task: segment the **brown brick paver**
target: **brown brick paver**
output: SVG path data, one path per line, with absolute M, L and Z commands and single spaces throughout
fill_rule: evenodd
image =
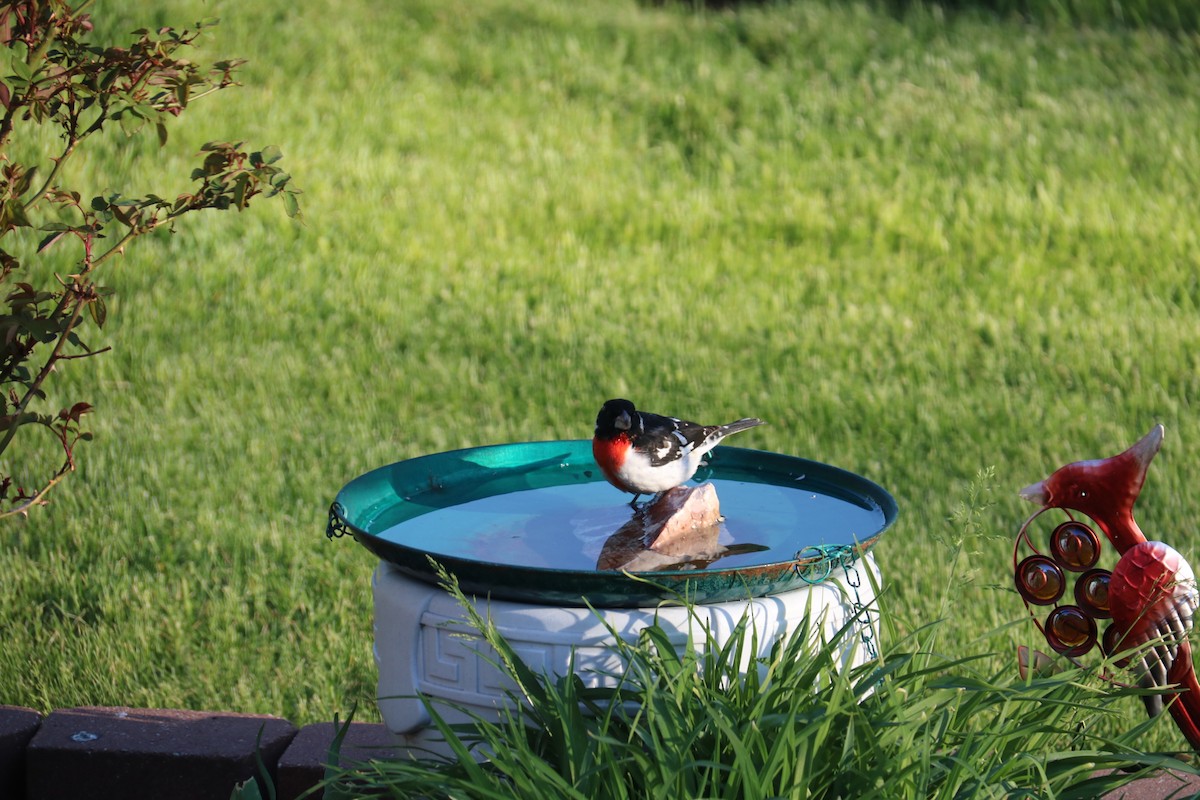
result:
M 55 711 L 45 718 L 27 747 L 26 796 L 30 798 L 71 798 L 75 800 L 104 800 L 134 797 L 169 797 L 179 800 L 209 800 L 229 797 L 235 785 L 256 776 L 255 752 L 257 747 L 274 780 L 275 764 L 298 730 L 290 722 L 273 716 L 180 710 L 82 707 Z
M 0 705 L 0 798 L 18 798 L 23 796 L 25 776 L 26 747 L 40 726 L 42 718 L 41 714 L 29 708 Z
M 323 780 L 328 751 L 337 729 L 333 723 L 317 723 L 303 727 L 278 761 L 278 800 L 294 800 Z M 352 723 L 339 751 L 339 766 L 349 766 L 375 759 L 397 758 L 400 754 L 395 739 L 383 724 Z

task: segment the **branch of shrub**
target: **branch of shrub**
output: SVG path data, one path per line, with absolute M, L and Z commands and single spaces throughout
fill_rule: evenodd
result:
M 64 240 L 78 240 L 83 252 L 72 274 L 44 290 L 29 280 L 14 282 L 0 309 L 0 454 L 7 457 L 19 430 L 32 423 L 51 429 L 65 457 L 62 465 L 27 490 L 13 477 L 18 470 L 9 459 L 0 472 L 0 503 L 13 503 L 0 517 L 25 516 L 33 506 L 47 504 L 46 495 L 75 469 L 75 446 L 93 435 L 79 426 L 81 416 L 92 411 L 91 403 L 75 402 L 52 414 L 34 411 L 37 404 L 47 400 L 45 385 L 59 363 L 98 356 L 112 348 L 91 349 L 79 336 L 88 321 L 98 330 L 106 326 L 110 289 L 95 283 L 96 270 L 135 239 L 199 210 L 245 209 L 255 196 L 281 197 L 289 217 L 300 217 L 298 194 L 288 174 L 275 166 L 282 156 L 276 147 L 246 153 L 241 142 L 210 142 L 201 149 L 202 162 L 190 175 L 199 186 L 170 200 L 151 193 L 127 198 L 117 191 L 85 201 L 81 193 L 61 184 L 67 164 L 83 143 L 113 121 L 130 137 L 152 125 L 161 147 L 168 141 L 167 118 L 180 116 L 192 101 L 237 84 L 232 74 L 243 62 L 236 60 L 217 61 L 205 68 L 176 55 L 193 44 L 208 25 L 182 30 L 167 28 L 135 31 L 129 46 L 97 46 L 86 39 L 94 27 L 85 11 L 93 0 L 72 7 L 67 0 L 49 0 L 39 3 L 10 3 L 0 8 L 0 105 L 0 239 L 40 232 L 34 257 L 41 257 Z M 57 128 L 65 142 L 43 180 L 38 181 L 39 165 L 12 162 L 6 150 L 28 128 L 34 137 L 39 127 Z M 0 248 L 0 285 L 24 268 L 16 256 Z M 96 245 L 119 230 L 116 241 L 98 253 Z M 28 461 L 37 451 L 31 447 L 18 453 L 17 461 Z M 32 217 L 40 211 L 45 218 L 38 223 Z

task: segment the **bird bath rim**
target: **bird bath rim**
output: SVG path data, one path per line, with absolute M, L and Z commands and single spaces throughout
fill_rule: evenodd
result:
M 835 569 L 849 565 L 872 548 L 899 513 L 893 496 L 872 481 L 837 467 L 775 452 L 718 446 L 697 478 L 739 481 L 815 493 L 879 513 L 880 524 L 849 541 L 834 543 L 796 541 L 789 544 L 787 558 L 772 553 L 773 561 L 727 568 L 677 569 L 649 572 L 629 572 L 514 565 L 434 552 L 381 537 L 378 533 L 392 525 L 475 500 L 526 490 L 605 481 L 591 456 L 591 440 L 555 440 L 481 446 L 421 456 L 374 469 L 345 484 L 330 508 L 327 537 L 350 536 L 382 560 L 425 582 L 439 582 L 431 558 L 455 576 L 465 592 L 501 599 L 563 606 L 646 607 L 672 600 L 711 603 L 777 594 L 824 580 Z M 609 487 L 614 507 L 625 503 L 618 491 Z

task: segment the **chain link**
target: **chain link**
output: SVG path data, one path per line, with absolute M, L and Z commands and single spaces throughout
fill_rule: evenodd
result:
M 878 660 L 878 650 L 875 642 L 873 621 L 869 610 L 863 602 L 859 591 L 862 581 L 856 565 L 857 557 L 851 553 L 849 558 L 844 559 L 842 565 L 846 575 L 847 584 L 853 590 L 853 601 L 852 605 L 853 617 L 859 620 L 860 635 L 870 660 Z
M 863 603 L 859 589 L 862 585 L 862 577 L 857 568 L 858 555 L 852 545 L 811 545 L 795 553 L 794 574 L 810 585 L 818 584 L 829 578 L 836 566 L 844 571 L 846 583 L 852 593 L 851 614 L 850 618 L 859 620 L 860 637 L 871 660 L 878 659 L 878 649 L 875 641 L 874 626 L 869 608 Z
M 330 506 L 326 534 L 330 540 L 348 535 L 353 535 L 353 530 L 345 521 L 343 517 L 344 513 L 344 508 L 336 501 Z

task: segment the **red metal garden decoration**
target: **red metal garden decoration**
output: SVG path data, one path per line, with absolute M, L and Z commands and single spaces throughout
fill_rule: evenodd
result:
M 1148 541 L 1133 518 L 1132 508 L 1141 490 L 1150 463 L 1161 447 L 1165 428 L 1160 424 L 1126 451 L 1110 458 L 1077 462 L 1061 467 L 1046 479 L 1023 489 L 1019 495 L 1041 507 L 1022 524 L 1014 544 L 1013 565 L 1016 587 L 1035 622 L 1051 648 L 1074 663 L 1098 644 L 1107 656 L 1134 649 L 1138 659 L 1132 665 L 1142 687 L 1160 690 L 1144 697 L 1149 714 L 1154 717 L 1166 707 L 1193 748 L 1200 752 L 1200 685 L 1196 680 L 1188 637 L 1200 599 L 1192 569 L 1182 555 L 1162 542 Z M 1051 528 L 1044 553 L 1030 534 L 1036 521 L 1050 509 L 1061 509 L 1069 519 Z M 1099 566 L 1103 542 L 1092 526 L 1098 527 L 1120 557 L 1111 572 Z M 1098 634 L 1099 622 L 1111 619 L 1102 635 Z

